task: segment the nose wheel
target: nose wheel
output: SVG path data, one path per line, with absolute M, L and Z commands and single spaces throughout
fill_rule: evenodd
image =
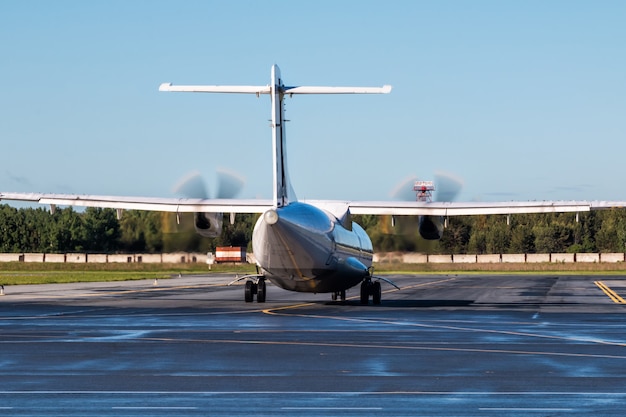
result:
M 372 302 L 375 306 L 381 304 L 382 296 L 382 290 L 381 285 L 379 281 L 374 282 L 373 283 L 371 279 L 367 279 L 362 282 L 360 292 L 360 301 L 363 306 L 369 304 L 369 299 L 371 295 L 372 298 Z

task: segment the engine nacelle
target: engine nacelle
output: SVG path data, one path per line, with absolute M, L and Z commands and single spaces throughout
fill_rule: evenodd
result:
M 419 216 L 419 232 L 422 237 L 427 240 L 438 240 L 442 238 L 444 229 L 444 224 L 445 220 L 444 217 L 438 216 Z
M 204 237 L 213 238 L 220 236 L 222 232 L 223 217 L 223 213 L 207 213 L 201 212 L 194 214 L 194 225 L 196 232 L 200 235 Z

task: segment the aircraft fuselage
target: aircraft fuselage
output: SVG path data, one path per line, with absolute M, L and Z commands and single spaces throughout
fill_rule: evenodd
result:
M 372 265 L 373 250 L 370 238 L 358 224 L 351 222 L 348 230 L 333 214 L 309 204 L 298 202 L 294 202 L 282 207 L 278 207 L 266 212 L 258 219 L 253 232 L 253 251 L 264 276 L 281 288 L 294 291 L 315 293 L 340 292 L 357 285 L 369 276 L 368 268 Z

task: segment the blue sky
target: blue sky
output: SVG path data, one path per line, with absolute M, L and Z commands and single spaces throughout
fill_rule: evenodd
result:
M 0 190 L 124 195 L 171 196 L 173 186 L 190 171 L 199 170 L 212 185 L 216 168 L 235 170 L 248 179 L 242 197 L 271 197 L 271 143 L 269 98 L 244 95 L 158 93 L 159 83 L 267 85 L 272 64 L 278 64 L 287 85 L 394 86 L 391 95 L 299 96 L 287 100 L 289 166 L 294 187 L 299 198 L 387 199 L 394 186 L 412 174 L 430 180 L 436 170 L 454 173 L 466 182 L 460 200 L 506 200 L 585 199 L 626 200 L 626 8 L 625 1 L 343 1 L 59 1 L 3 0 L 0 4 L 0 139 L 1 143 Z

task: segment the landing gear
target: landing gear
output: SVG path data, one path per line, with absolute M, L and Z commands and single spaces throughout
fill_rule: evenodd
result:
M 381 304 L 382 294 L 382 290 L 380 282 L 376 281 L 377 282 L 372 283 L 371 287 L 372 301 L 374 305 L 379 305 Z
M 260 303 L 264 303 L 266 300 L 266 285 L 265 280 L 262 278 L 258 280 L 257 287 L 257 302 Z
M 244 296 L 245 302 L 252 302 L 254 299 L 254 295 L 257 295 L 257 302 L 262 303 L 266 302 L 266 284 L 264 278 L 260 278 L 256 284 L 252 281 L 246 281 L 244 289 Z
M 251 281 L 246 281 L 244 291 L 245 298 L 245 302 L 252 302 L 257 289 L 255 284 Z
M 360 292 L 360 300 L 361 304 L 366 305 L 369 303 L 369 297 L 372 296 L 372 301 L 375 306 L 381 304 L 382 294 L 382 290 L 381 286 L 380 281 L 372 282 L 370 277 L 362 282 Z
M 371 282 L 370 280 L 367 280 L 362 282 L 360 290 L 360 303 L 363 305 L 367 305 L 369 302 L 369 298 Z
M 338 297 L 341 301 L 345 301 L 346 299 L 346 291 L 344 290 L 340 291 L 339 291 L 332 293 L 331 297 L 332 301 L 337 301 Z

